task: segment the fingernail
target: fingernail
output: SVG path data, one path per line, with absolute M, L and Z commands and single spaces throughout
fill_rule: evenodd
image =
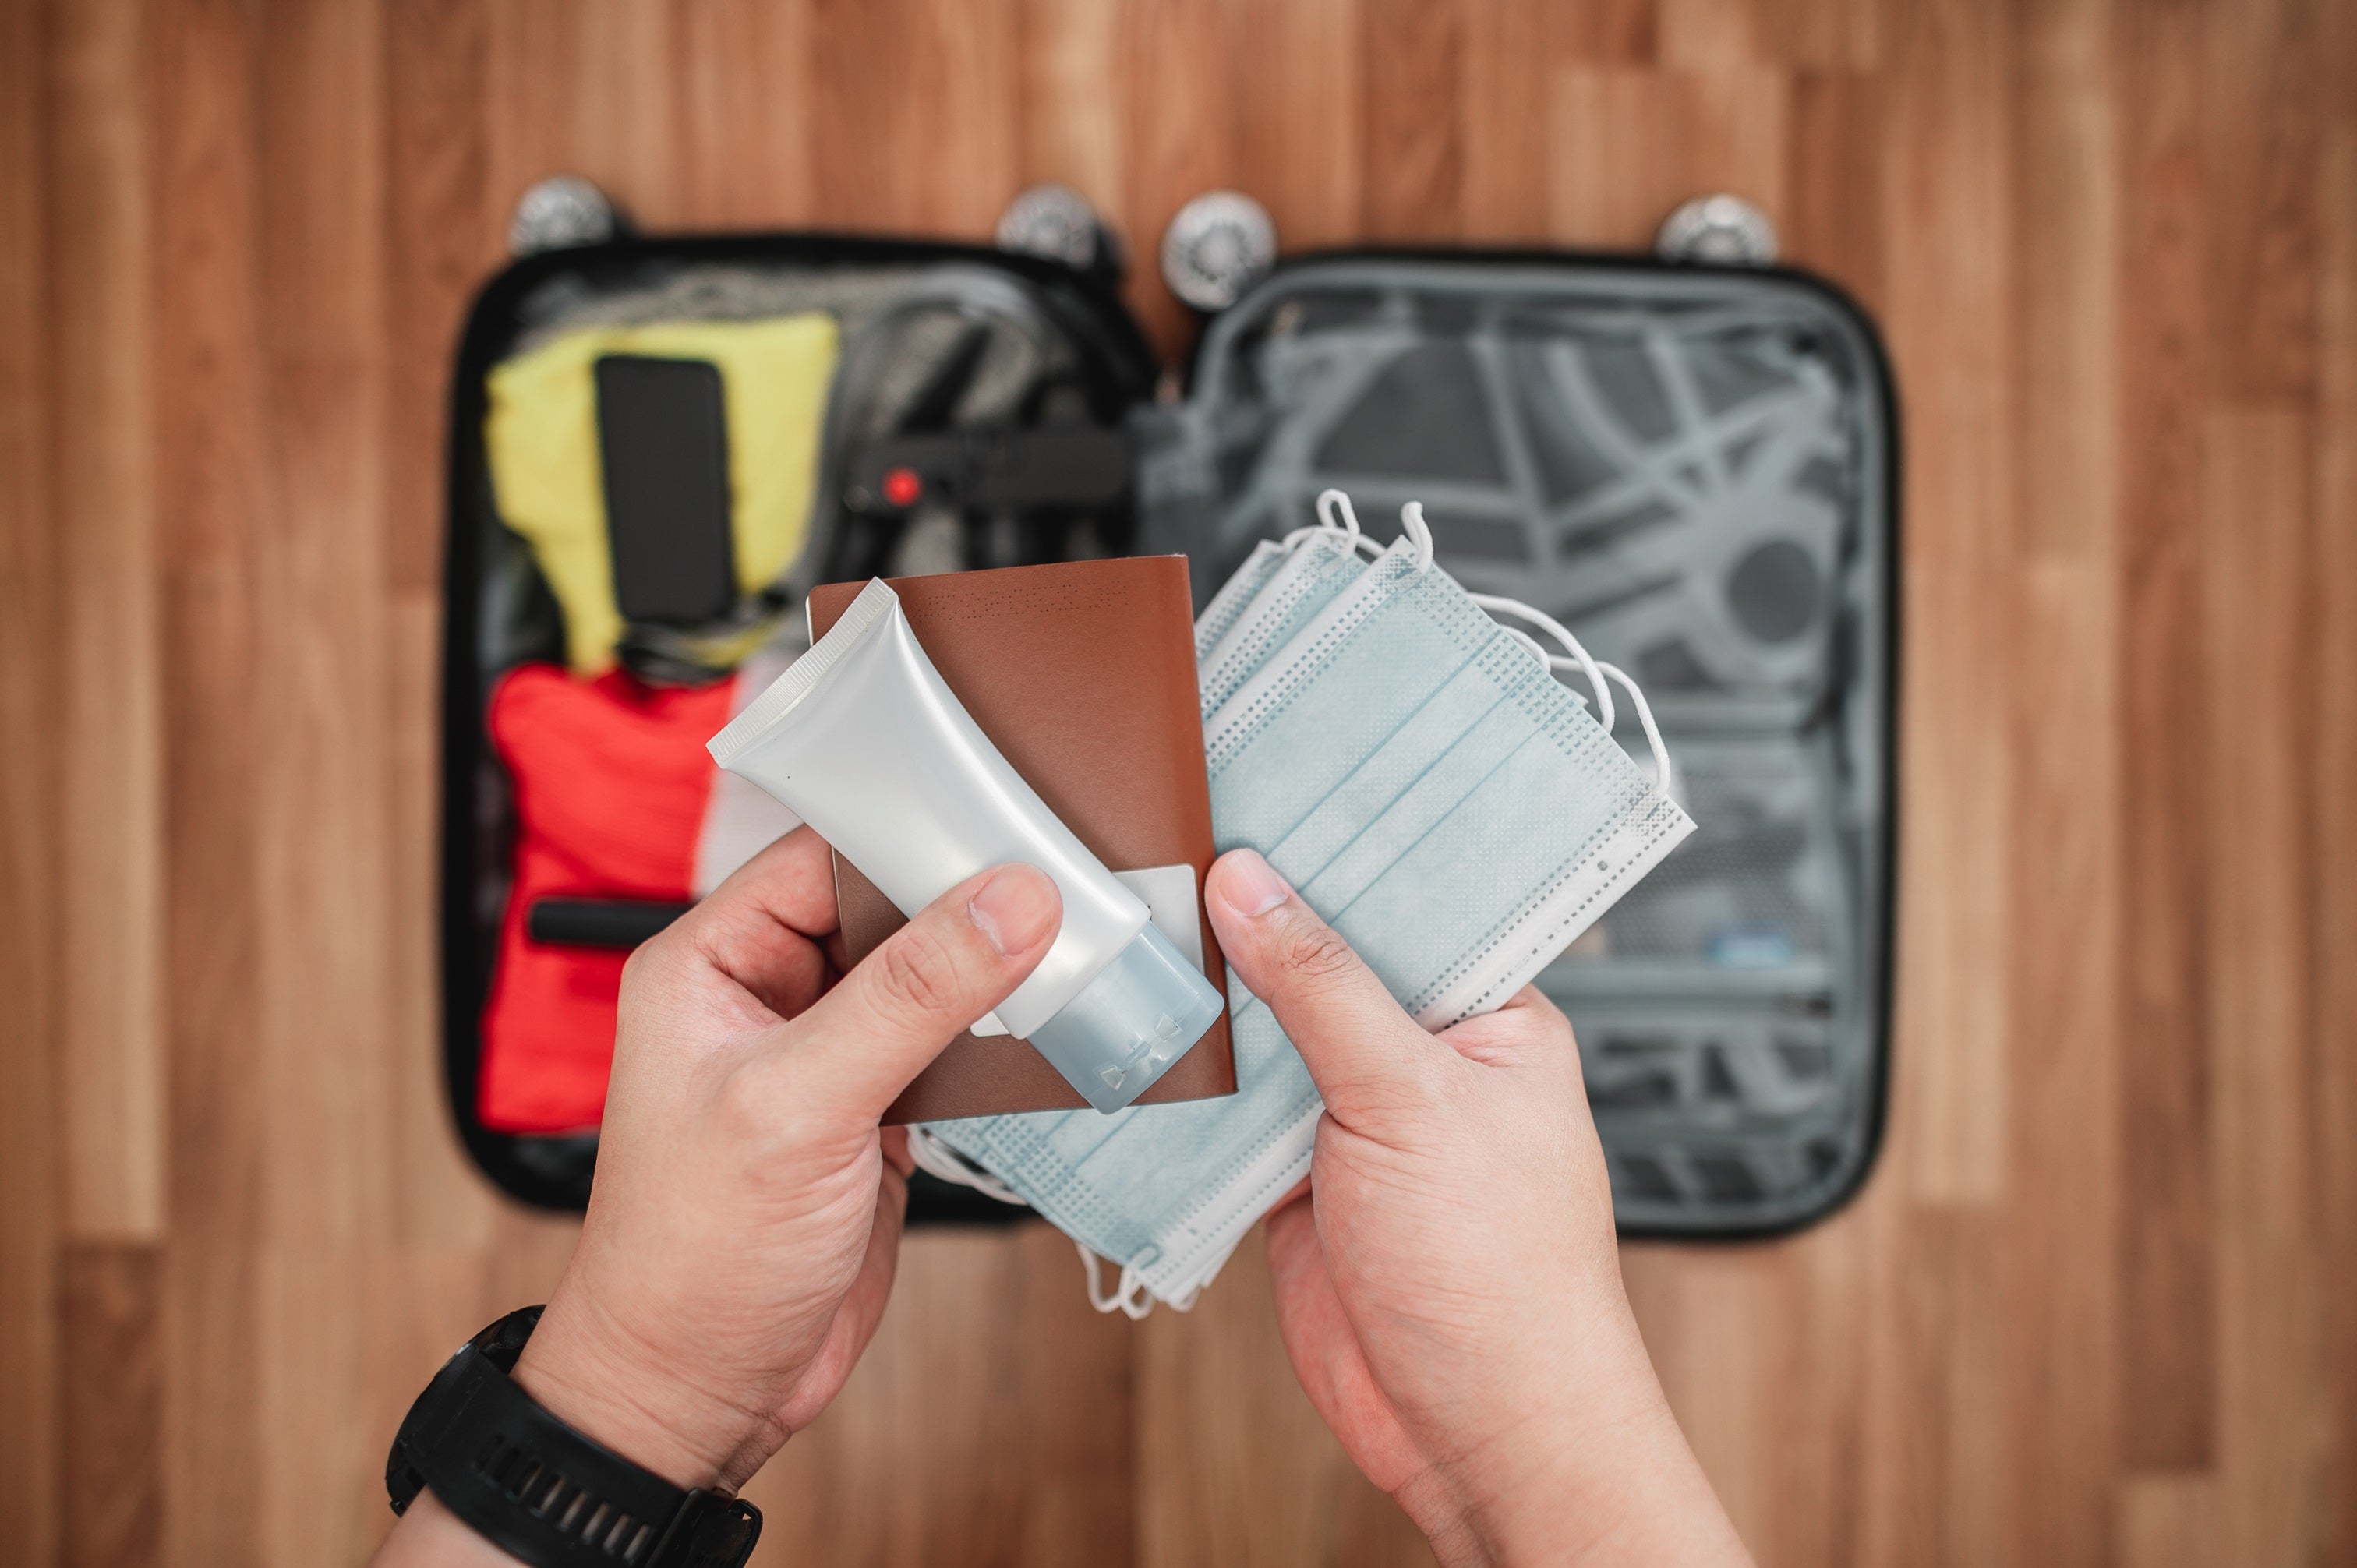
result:
M 974 894 L 967 907 L 970 919 L 1002 957 L 1029 951 L 1050 935 L 1060 923 L 1060 904 L 1051 879 L 1028 865 L 1001 867 Z
M 1290 887 L 1257 852 L 1241 849 L 1227 856 L 1222 876 L 1222 898 L 1234 913 L 1248 918 L 1260 916 L 1279 906 L 1291 895 Z

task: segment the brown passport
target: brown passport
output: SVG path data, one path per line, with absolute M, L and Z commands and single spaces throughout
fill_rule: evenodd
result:
M 1111 870 L 1192 865 L 1206 977 L 1225 994 L 1224 964 L 1201 907 L 1201 889 L 1214 855 L 1192 639 L 1191 604 L 1187 559 L 1177 555 L 1082 562 L 890 580 L 919 642 L 975 722 L 1040 798 Z M 1022 1039 L 961 1034 L 886 1112 L 887 1123 L 1087 1107 L 1083 1097 Z M 1226 1015 L 1139 1100 L 1143 1104 L 1232 1094 L 1236 1084 Z M 847 956 L 856 963 L 905 922 L 905 917 L 840 854 L 834 865 Z M 813 639 L 829 630 L 866 584 L 818 586 L 808 599 Z

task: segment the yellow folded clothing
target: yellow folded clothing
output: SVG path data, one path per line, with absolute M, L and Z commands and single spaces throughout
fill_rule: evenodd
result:
M 569 664 L 590 675 L 612 667 L 624 624 L 616 602 L 602 478 L 594 365 L 603 356 L 619 354 L 705 360 L 718 368 L 724 388 L 735 568 L 739 591 L 751 594 L 776 580 L 794 560 L 805 536 L 814 483 L 821 424 L 838 351 L 839 329 L 831 314 L 813 313 L 759 320 L 683 322 L 583 328 L 500 365 L 490 373 L 485 439 L 498 510 L 504 522 L 527 542 L 564 614 Z

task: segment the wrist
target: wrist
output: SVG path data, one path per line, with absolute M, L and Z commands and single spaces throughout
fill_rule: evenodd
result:
M 783 1442 L 784 1432 L 749 1405 L 709 1388 L 687 1369 L 676 1367 L 632 1342 L 627 1332 L 553 1305 L 515 1365 L 513 1380 L 544 1409 L 602 1445 L 681 1487 L 736 1491 Z
M 1544 1433 L 1534 1432 L 1512 1459 L 1481 1466 L 1482 1484 L 1467 1487 L 1462 1532 L 1476 1551 L 1463 1561 L 1513 1565 L 1574 1563 L 1588 1568 L 1616 1564 L 1749 1563 L 1748 1556 L 1659 1389 L 1649 1374 L 1647 1389 L 1616 1410 L 1590 1410 Z
M 421 1492 L 399 1518 L 371 1563 L 371 1568 L 513 1568 L 518 1560 L 497 1546 L 449 1512 L 430 1490 Z
M 1741 1561 L 1741 1549 L 1673 1414 L 1631 1319 L 1617 1333 L 1611 1325 L 1596 1325 L 1579 1338 L 1584 1353 L 1523 1383 L 1540 1397 L 1472 1448 L 1450 1457 L 1430 1484 L 1442 1533 L 1426 1527 L 1443 1563 L 1513 1564 L 1721 1561 L 1705 1546 L 1734 1544 L 1732 1561 Z

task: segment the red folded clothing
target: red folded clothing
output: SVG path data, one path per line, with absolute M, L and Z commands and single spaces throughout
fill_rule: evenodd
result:
M 623 950 L 544 944 L 532 940 L 525 926 L 533 904 L 546 898 L 687 901 L 694 897 L 699 835 L 712 793 L 715 770 L 704 743 L 730 718 L 732 682 L 689 689 L 650 687 L 620 670 L 585 681 L 554 665 L 520 665 L 501 678 L 490 699 L 489 733 L 513 781 L 518 827 L 511 889 L 481 1031 L 478 1118 L 494 1132 L 544 1134 L 593 1130 L 601 1117 L 611 1058 Z

